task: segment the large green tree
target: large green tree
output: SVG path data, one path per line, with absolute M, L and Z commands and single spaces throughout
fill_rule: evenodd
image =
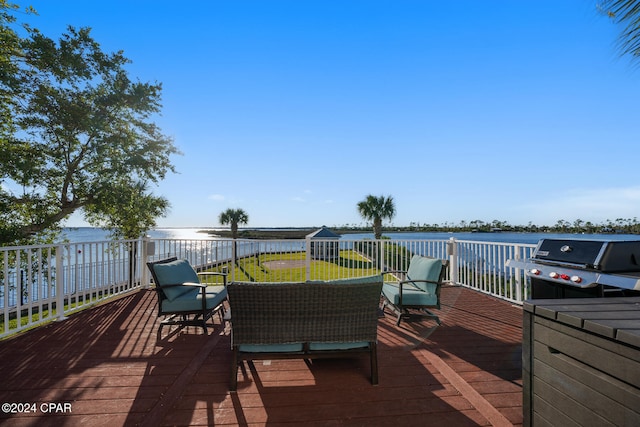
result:
M 607 14 L 614 22 L 622 27 L 619 39 L 619 48 L 622 55 L 630 55 L 634 61 L 640 61 L 640 0 L 601 0 L 598 4 L 600 10 Z
M 0 243 L 14 242 L 55 227 L 75 211 L 83 210 L 91 223 L 117 227 L 126 217 L 125 209 L 115 210 L 112 204 L 135 193 L 139 195 L 139 200 L 154 206 L 153 214 L 161 215 L 169 204 L 146 190 L 149 183 L 157 183 L 174 170 L 169 157 L 177 151 L 170 138 L 163 135 L 151 118 L 160 111 L 161 84 L 132 81 L 124 67 L 130 62 L 121 52 L 105 53 L 91 36 L 89 28 L 76 29 L 72 27 L 56 42 L 34 29 L 26 27 L 27 38 L 9 38 L 15 42 L 10 50 L 2 50 L 2 61 L 8 59 L 16 66 L 0 75 L 3 98 L 2 134 L 0 141 Z M 129 211 L 129 220 L 139 218 L 138 225 L 147 226 L 154 223 L 139 209 L 134 218 Z M 1 34 L 10 34 L 5 13 Z M 130 236 L 133 231 L 129 227 L 124 233 Z
M 357 204 L 357 208 L 360 214 L 364 219 L 373 223 L 373 228 L 375 239 L 380 239 L 382 235 L 382 223 L 385 218 L 390 220 L 396 215 L 396 208 L 392 196 L 379 196 L 367 195 L 365 199 Z

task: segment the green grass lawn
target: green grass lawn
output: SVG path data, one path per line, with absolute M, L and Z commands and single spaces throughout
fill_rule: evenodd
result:
M 228 271 L 235 281 L 276 282 L 299 282 L 307 280 L 306 266 L 304 262 L 306 258 L 306 253 L 301 251 L 292 253 L 264 254 L 240 259 L 233 268 L 233 275 L 231 275 L 232 268 L 230 263 L 218 266 L 210 271 Z M 310 264 L 310 280 L 328 280 L 340 278 L 368 276 L 381 273 L 378 269 L 374 267 L 373 263 L 352 250 L 342 250 L 337 258 L 330 260 L 312 260 Z M 279 265 L 269 264 L 279 262 L 292 265 L 283 267 Z

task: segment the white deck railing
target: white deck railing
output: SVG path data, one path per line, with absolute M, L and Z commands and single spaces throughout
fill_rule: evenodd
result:
M 61 320 L 70 313 L 149 285 L 150 276 L 144 262 L 175 256 L 186 259 L 197 269 L 223 269 L 228 272 L 230 281 L 287 281 L 333 279 L 379 274 L 382 270 L 406 270 L 411 256 L 417 254 L 450 260 L 450 267 L 446 280 L 519 304 L 529 296 L 529 286 L 523 272 L 506 266 L 507 259 L 528 259 L 535 245 L 454 240 L 316 240 L 236 240 L 224 239 L 208 240 L 146 239 L 144 240 L 110 241 L 0 248 L 0 338 L 54 320 Z

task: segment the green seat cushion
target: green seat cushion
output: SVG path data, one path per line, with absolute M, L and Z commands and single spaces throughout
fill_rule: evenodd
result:
M 239 351 L 253 353 L 281 353 L 302 352 L 303 348 L 303 343 L 290 343 L 288 344 L 244 344 L 238 346 Z
M 442 260 L 435 258 L 428 258 L 417 255 L 414 255 L 411 260 L 408 268 L 406 280 L 427 280 L 433 282 L 438 282 L 442 268 Z M 421 282 L 414 282 L 415 286 L 424 290 L 428 290 L 434 285 Z
M 196 283 L 200 282 L 197 274 L 187 260 L 177 260 L 167 263 L 156 264 L 153 266 L 155 275 L 159 283 L 155 284 L 160 286 L 170 302 L 176 298 L 194 289 L 191 287 L 173 286 L 169 287 L 165 285 L 174 285 L 189 282 Z
M 243 344 L 238 346 L 239 350 L 243 352 L 258 353 L 280 353 L 303 352 L 303 343 L 288 343 L 286 344 Z M 362 342 L 346 342 L 324 343 L 309 343 L 309 349 L 313 351 L 320 351 L 324 350 L 328 351 L 335 350 L 346 350 L 360 348 L 367 348 L 370 344 L 364 341 Z
M 367 348 L 370 342 L 362 341 L 360 342 L 339 342 L 315 343 L 310 343 L 309 348 L 311 351 L 315 351 L 328 350 L 328 351 L 335 350 L 346 350 L 360 348 Z
M 162 302 L 163 311 L 168 312 L 178 312 L 197 311 L 202 309 L 202 297 L 201 288 L 195 287 L 189 287 L 187 292 L 171 300 L 167 299 Z M 207 310 L 213 309 L 222 303 L 227 296 L 227 291 L 225 287 L 221 285 L 219 286 L 208 286 L 206 289 L 206 306 Z
M 433 292 L 427 292 L 420 289 L 413 288 L 410 284 L 405 284 L 403 287 L 403 295 L 402 304 L 408 306 L 430 306 L 435 307 L 438 303 L 437 295 Z M 400 301 L 400 296 L 399 285 L 394 283 L 385 283 L 382 288 L 382 292 L 385 297 L 395 305 L 398 305 Z

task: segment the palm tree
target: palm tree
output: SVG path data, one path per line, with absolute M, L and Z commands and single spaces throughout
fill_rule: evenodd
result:
M 376 240 L 380 239 L 382 235 L 382 222 L 385 218 L 390 220 L 395 216 L 396 211 L 392 196 L 385 197 L 381 196 L 377 197 L 372 195 L 367 195 L 365 200 L 359 202 L 357 205 L 358 210 L 363 219 L 373 222 L 373 227 L 374 235 Z
M 236 240 L 238 232 L 238 224 L 247 224 L 249 219 L 248 214 L 242 209 L 234 209 L 230 208 L 220 213 L 219 217 L 219 221 L 221 225 L 230 225 L 233 240 L 232 245 L 233 254 L 233 258 L 237 264 L 237 247 Z
M 599 9 L 613 20 L 617 24 L 624 26 L 619 37 L 619 46 L 621 55 L 631 54 L 633 60 L 640 60 L 640 1 L 634 0 L 601 0 L 598 4 Z
M 230 225 L 233 240 L 237 238 L 239 224 L 247 224 L 249 220 L 248 214 L 242 209 L 234 209 L 230 208 L 220 213 L 219 217 L 219 221 L 221 225 Z

